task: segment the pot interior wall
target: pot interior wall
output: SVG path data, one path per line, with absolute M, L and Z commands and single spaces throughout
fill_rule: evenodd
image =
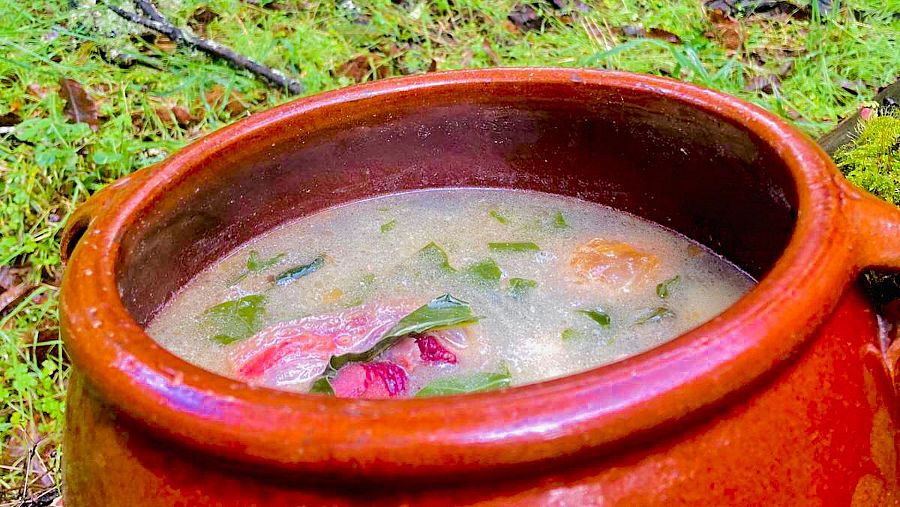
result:
M 339 203 L 395 191 L 441 186 L 485 186 L 538 190 L 574 196 L 625 210 L 669 227 L 714 249 L 755 277 L 762 277 L 785 248 L 796 218 L 797 195 L 789 173 L 772 148 L 740 126 L 672 99 L 643 92 L 584 85 L 531 83 L 494 85 L 480 84 L 458 89 L 394 94 L 329 105 L 242 134 L 240 141 L 200 155 L 185 176 L 154 202 L 148 202 L 123 239 L 118 280 L 126 305 L 140 323 L 146 324 L 170 296 L 207 265 L 236 246 L 278 224 Z

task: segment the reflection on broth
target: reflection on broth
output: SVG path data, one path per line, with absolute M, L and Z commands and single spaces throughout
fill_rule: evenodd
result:
M 533 192 L 466 188 L 414 191 L 347 204 L 289 223 L 243 245 L 199 275 L 162 309 L 147 330 L 163 347 L 201 367 L 254 384 L 295 391 L 359 398 L 386 398 L 456 394 L 530 383 L 575 373 L 637 354 L 667 341 L 717 315 L 752 287 L 754 281 L 727 261 L 670 230 L 619 211 L 580 200 Z

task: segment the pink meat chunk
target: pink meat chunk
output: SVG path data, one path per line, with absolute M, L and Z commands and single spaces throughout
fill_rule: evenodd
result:
M 303 391 L 324 371 L 331 357 L 350 352 L 360 352 L 368 349 L 404 316 L 419 306 L 402 300 L 385 303 L 372 303 L 340 311 L 277 323 L 264 329 L 251 338 L 228 346 L 227 361 L 235 377 L 253 384 Z M 387 393 L 384 397 L 405 396 L 408 377 L 423 365 L 456 364 L 457 356 L 449 347 L 465 347 L 466 335 L 462 329 L 435 331 L 422 336 L 404 338 L 369 365 L 348 365 L 341 369 L 334 381 L 340 379 L 341 395 L 335 385 L 335 391 L 337 396 L 371 398 Z M 379 387 L 388 383 L 393 387 Z M 372 367 L 381 364 L 390 365 Z
M 415 338 L 420 353 L 420 357 L 423 361 L 435 363 L 440 363 L 457 364 L 457 358 L 455 354 L 449 350 L 441 343 L 437 337 L 431 334 Z
M 385 399 L 403 396 L 407 394 L 408 378 L 406 371 L 398 365 L 391 362 L 358 363 L 354 363 L 341 368 L 331 383 L 336 397 L 345 398 L 376 399 Z

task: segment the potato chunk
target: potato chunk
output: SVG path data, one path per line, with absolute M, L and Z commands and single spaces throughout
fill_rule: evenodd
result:
M 659 265 L 659 259 L 654 255 L 635 249 L 632 245 L 622 242 L 598 238 L 594 238 L 584 244 L 578 246 L 574 251 L 570 261 L 570 265 L 576 274 L 583 280 L 599 283 L 612 290 L 628 292 L 642 287 Z

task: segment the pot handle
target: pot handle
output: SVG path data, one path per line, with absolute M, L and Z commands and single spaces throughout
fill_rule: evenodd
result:
M 883 268 L 900 271 L 900 208 L 866 193 L 854 189 L 845 193 L 845 198 L 850 212 L 851 224 L 855 229 L 857 237 L 856 247 L 858 252 L 857 259 L 860 268 Z
M 60 241 L 60 251 L 62 262 L 67 263 L 79 241 L 90 227 L 96 216 L 100 213 L 123 191 L 132 187 L 135 183 L 145 180 L 158 165 L 154 164 L 138 170 L 120 178 L 93 194 L 72 213 L 63 229 Z
M 855 243 L 857 264 L 859 270 L 866 268 L 881 268 L 900 273 L 900 208 L 844 183 L 843 195 L 851 226 L 856 233 Z M 900 394 L 900 321 L 894 323 L 892 339 L 885 354 L 888 370 L 893 379 L 896 391 Z M 897 306 L 895 302 L 888 306 Z

